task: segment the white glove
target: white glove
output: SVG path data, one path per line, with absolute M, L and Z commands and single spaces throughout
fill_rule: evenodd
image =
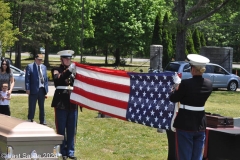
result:
M 176 71 L 174 77 L 173 75 L 173 80 L 175 84 L 180 84 L 181 83 L 181 79 L 178 75 Z
M 71 64 L 68 69 L 69 69 L 69 71 L 75 74 L 76 72 L 76 68 L 75 63 L 71 63 Z

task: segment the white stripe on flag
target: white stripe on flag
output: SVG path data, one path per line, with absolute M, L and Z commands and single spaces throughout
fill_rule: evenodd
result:
M 85 69 L 80 67 L 76 67 L 77 73 L 84 76 L 95 79 L 104 81 L 108 82 L 121 84 L 123 85 L 130 86 L 130 81 L 128 77 L 118 76 L 107 74 L 91 70 Z
M 115 115 L 125 118 L 126 116 L 126 109 L 122 109 L 117 107 L 108 105 L 94 101 L 91 100 L 74 93 L 71 93 L 71 100 L 73 100 L 77 102 L 81 102 L 83 104 L 87 106 L 91 106 L 91 108 L 101 111 Z
M 91 93 L 110 98 L 120 100 L 126 102 L 128 102 L 129 98 L 129 94 L 116 91 L 102 88 L 87 84 L 87 83 L 82 82 L 77 79 L 75 79 L 74 83 L 74 87 L 77 87 Z

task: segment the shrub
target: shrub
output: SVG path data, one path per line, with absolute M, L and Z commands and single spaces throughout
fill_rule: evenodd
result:
M 48 81 L 52 81 L 53 80 L 52 76 L 51 71 L 47 71 L 47 73 Z

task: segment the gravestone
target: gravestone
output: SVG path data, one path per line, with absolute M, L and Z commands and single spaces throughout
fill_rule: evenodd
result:
M 200 51 L 200 55 L 202 55 L 210 59 L 210 63 L 214 63 L 219 65 L 226 69 L 228 72 L 232 73 L 232 69 L 233 55 L 233 48 L 229 47 L 224 47 L 208 46 L 204 46 L 206 47 L 202 47 Z
M 150 68 L 154 70 L 163 71 L 162 66 L 162 62 L 163 50 L 163 46 L 161 45 L 151 45 L 150 48 Z

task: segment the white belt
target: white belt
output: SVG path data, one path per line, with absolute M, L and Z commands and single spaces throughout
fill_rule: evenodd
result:
M 62 89 L 73 90 L 73 87 L 71 86 L 57 86 L 56 89 Z
M 180 108 L 193 111 L 204 111 L 204 106 L 202 107 L 190 106 L 181 104 L 179 108 Z

